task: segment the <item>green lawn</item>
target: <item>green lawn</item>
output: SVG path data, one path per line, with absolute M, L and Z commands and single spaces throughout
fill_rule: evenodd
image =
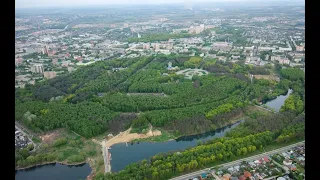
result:
M 301 140 L 295 140 L 291 142 L 285 143 L 280 144 L 275 142 L 276 143 L 271 144 L 264 148 L 266 152 L 267 151 L 270 151 L 281 148 L 282 147 L 297 143 L 302 141 L 304 140 L 299 139 Z

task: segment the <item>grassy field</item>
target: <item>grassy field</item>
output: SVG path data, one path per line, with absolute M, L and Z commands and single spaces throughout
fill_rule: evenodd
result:
M 191 57 L 189 60 L 190 63 L 195 64 L 200 64 L 200 63 L 202 60 L 202 58 L 200 57 Z
M 214 65 L 216 63 L 217 59 L 209 59 L 205 61 L 204 66 L 206 67 L 207 66 Z
M 278 77 L 273 75 L 254 75 L 254 78 L 259 79 L 263 79 L 271 81 L 279 81 Z
M 244 109 L 245 114 L 250 117 L 252 118 L 256 118 L 257 116 L 261 116 L 270 115 L 272 112 L 266 110 L 262 108 L 257 107 L 257 106 L 250 105 L 248 106 Z
M 56 156 L 55 162 L 59 162 L 65 164 L 76 164 L 85 162 L 89 163 L 94 172 L 104 172 L 103 158 L 102 154 L 101 147 L 98 143 L 94 143 L 91 139 L 86 139 L 80 136 L 79 136 L 72 132 L 64 129 L 60 129 L 43 134 L 39 137 L 32 138 L 38 142 L 34 142 L 40 147 L 36 151 L 31 153 L 30 156 L 34 156 L 42 154 L 52 154 Z M 58 143 L 59 141 L 63 141 L 63 143 Z M 29 164 L 28 167 L 32 165 L 33 164 Z M 41 163 L 47 163 L 46 161 Z
M 304 140 L 299 139 L 301 140 L 296 140 L 286 143 L 277 143 L 275 142 L 271 144 L 264 148 L 266 152 L 267 151 L 270 151 L 281 148 L 282 147 L 297 143 L 302 141 Z
M 187 64 L 191 64 L 195 66 L 195 67 L 199 67 L 202 61 L 202 59 L 203 58 L 199 57 L 193 56 L 195 57 L 191 57 L 188 61 L 185 62 L 185 66 Z

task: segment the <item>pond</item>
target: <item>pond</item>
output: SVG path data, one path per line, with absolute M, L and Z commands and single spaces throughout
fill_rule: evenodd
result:
M 275 111 L 279 112 L 279 109 L 280 111 L 282 104 L 283 106 L 286 99 L 287 99 L 292 92 L 292 89 L 289 89 L 286 95 L 281 95 L 279 96 L 275 99 L 267 102 L 265 105 L 269 107 L 274 109 Z
M 73 165 L 75 166 L 68 165 L 64 165 L 57 163 L 52 163 L 54 164 L 43 165 L 30 168 L 23 170 L 17 170 L 15 174 L 15 179 L 18 180 L 78 180 L 82 180 L 86 179 L 89 174 L 91 173 L 91 169 L 89 165 L 89 164 L 86 163 L 81 165 Z

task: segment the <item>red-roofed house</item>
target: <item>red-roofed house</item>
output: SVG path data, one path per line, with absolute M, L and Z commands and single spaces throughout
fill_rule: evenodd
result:
M 64 55 L 66 56 L 65 57 L 69 58 L 70 56 L 70 54 L 68 53 Z
M 82 57 L 80 56 L 76 58 L 76 60 L 81 61 L 82 61 Z
M 270 162 L 270 161 L 267 156 L 264 156 L 263 159 L 265 162 Z
M 239 177 L 239 180 L 246 180 L 245 176 L 243 175 Z
M 296 171 L 297 170 L 296 166 L 292 164 L 290 168 L 292 172 L 293 171 Z
M 23 59 L 21 58 L 16 58 L 15 61 L 15 65 L 20 65 L 23 61 Z
M 251 177 L 251 173 L 247 171 L 244 172 L 244 177 L 247 178 Z
M 52 56 L 56 53 L 53 49 L 52 51 L 48 51 L 48 56 Z

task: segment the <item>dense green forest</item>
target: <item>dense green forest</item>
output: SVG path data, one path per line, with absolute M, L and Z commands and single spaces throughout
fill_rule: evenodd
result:
M 106 61 L 100 61 L 85 67 L 80 67 L 77 71 L 32 85 L 27 85 L 25 89 L 15 89 L 16 102 L 15 119 L 22 122 L 28 127 L 36 132 L 48 131 L 59 128 L 67 128 L 87 138 L 99 135 L 108 132 L 117 133 L 124 130 L 132 125 L 136 131 L 140 132 L 150 124 L 158 128 L 162 128 L 178 135 L 193 134 L 218 128 L 230 123 L 231 119 L 244 113 L 243 109 L 252 102 L 256 103 L 260 101 L 272 99 L 281 94 L 285 94 L 289 88 L 293 89 L 294 94 L 286 102 L 281 111 L 293 111 L 299 114 L 304 110 L 304 77 L 298 69 L 292 69 L 288 68 L 280 70 L 281 78 L 280 82 L 254 79 L 252 83 L 248 80 L 248 74 L 268 74 L 270 67 L 261 67 L 257 68 L 240 63 L 235 63 L 216 61 L 205 66 L 210 73 L 203 76 L 194 76 L 191 80 L 166 69 L 168 62 L 183 69 L 188 68 L 184 65 L 191 60 L 201 63 L 202 59 L 181 55 L 156 55 L 147 57 L 115 59 Z M 113 68 L 124 68 L 119 71 L 113 71 Z

